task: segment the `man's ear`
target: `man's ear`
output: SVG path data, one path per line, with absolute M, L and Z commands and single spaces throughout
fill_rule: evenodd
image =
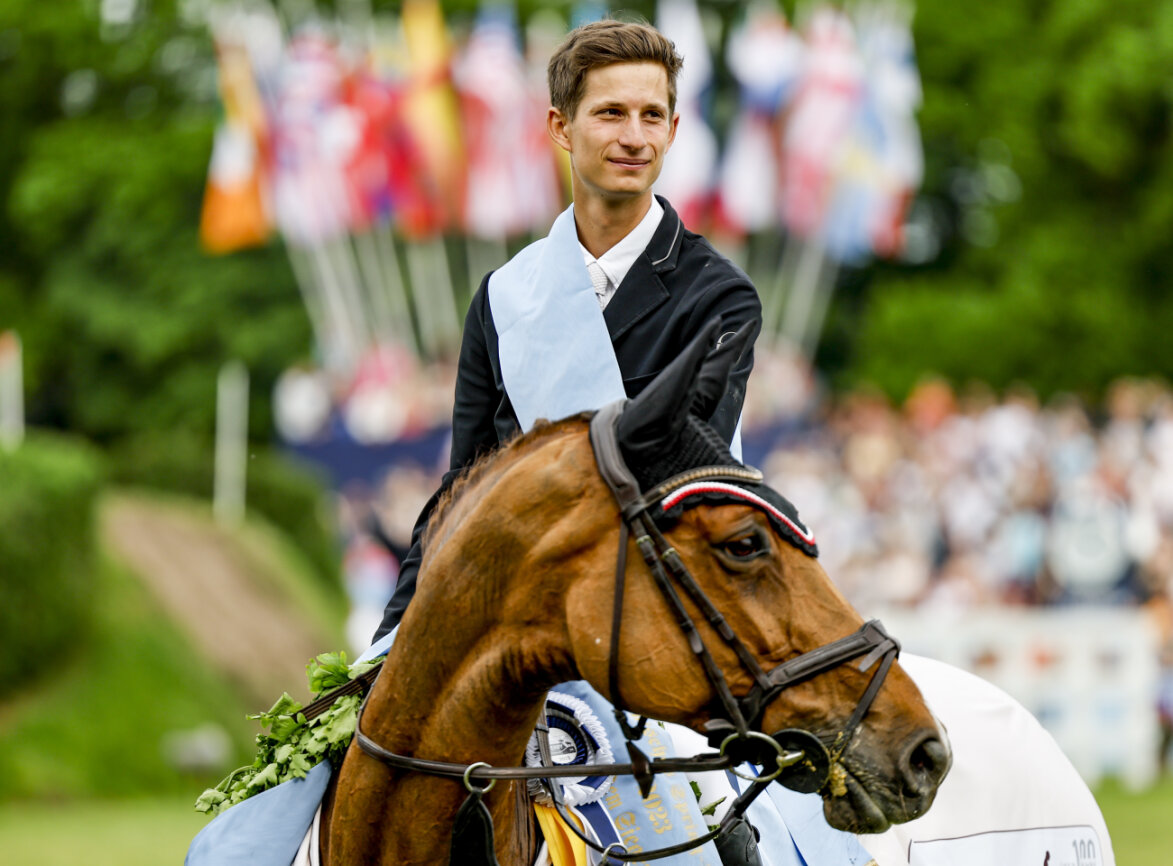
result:
M 547 130 L 550 137 L 556 144 L 568 153 L 572 152 L 571 142 L 566 132 L 568 120 L 560 110 L 552 106 L 548 108 L 547 121 Z

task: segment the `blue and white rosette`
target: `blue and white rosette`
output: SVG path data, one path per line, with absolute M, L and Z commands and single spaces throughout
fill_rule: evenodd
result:
M 580 765 L 587 769 L 590 765 L 614 763 L 614 756 L 605 727 L 590 706 L 578 697 L 552 690 L 547 696 L 545 709 L 551 760 L 557 766 Z M 623 845 L 623 840 L 603 801 L 612 787 L 615 776 L 584 776 L 549 780 L 560 787 L 561 798 L 567 812 L 579 820 L 584 834 L 603 850 L 614 844 Z M 548 806 L 553 804 L 553 798 L 540 780 L 529 780 L 528 791 L 537 803 Z M 542 766 L 542 761 L 536 731 L 527 745 L 525 760 L 526 766 Z M 588 851 L 588 861 L 593 864 L 599 862 L 600 856 L 596 851 Z
M 580 764 L 584 766 L 614 763 L 614 755 L 605 730 L 598 717 L 584 701 L 568 694 L 552 691 L 547 696 L 545 713 L 551 757 L 554 764 L 560 766 Z M 575 808 L 601 800 L 614 780 L 613 776 L 584 776 L 550 780 L 561 787 L 562 801 L 566 806 Z M 540 780 L 530 780 L 528 784 L 529 793 L 539 804 L 552 805 L 552 799 L 545 785 Z M 536 731 L 527 745 L 525 760 L 526 766 L 541 766 L 542 762 Z

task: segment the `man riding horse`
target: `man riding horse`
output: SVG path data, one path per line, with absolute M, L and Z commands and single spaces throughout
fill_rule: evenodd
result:
M 537 417 L 556 419 L 600 406 L 614 396 L 607 387 L 621 381 L 623 395 L 634 397 L 716 317 L 728 333 L 750 323 L 755 337 L 762 321 L 759 298 L 747 276 L 697 235 L 687 230 L 669 203 L 651 192 L 677 131 L 676 76 L 683 62 L 668 39 L 649 26 L 606 19 L 575 29 L 551 58 L 547 74 L 551 98 L 547 121 L 549 136 L 569 154 L 574 204 L 557 219 L 550 234 L 483 279 L 467 313 L 454 399 L 450 469 L 419 519 L 392 598 L 374 638 L 379 639 L 399 622 L 414 592 L 420 557 L 419 539 L 438 498 L 473 460 L 531 425 Z M 733 442 L 753 358 L 750 350 L 733 369 L 727 393 L 709 424 L 728 442 Z
M 716 317 L 723 333 L 760 328 L 761 306 L 749 278 L 699 236 L 686 229 L 669 203 L 651 192 L 677 131 L 676 77 L 683 61 L 663 34 L 643 24 L 604 20 L 577 28 L 556 51 L 547 66 L 550 97 L 547 126 L 551 139 L 569 155 L 574 204 L 559 217 L 549 235 L 482 280 L 467 315 L 455 394 L 450 471 L 419 519 L 397 588 L 375 637 L 382 638 L 398 624 L 415 590 L 420 537 L 436 499 L 475 458 L 542 418 L 560 418 L 623 396 L 634 397 Z M 1007 739 L 999 745 L 1009 764 L 1009 750 L 1029 753 L 1017 764 L 1064 779 L 1068 798 L 1050 799 L 1050 810 L 991 796 L 984 823 L 947 818 L 972 812 L 965 803 L 936 808 L 936 823 L 921 818 L 921 842 L 974 830 L 1002 831 L 1064 823 L 1093 826 L 1103 864 L 1110 862 L 1111 848 L 1103 822 L 1086 787 L 1044 731 L 1017 704 L 984 683 L 927 661 L 913 660 L 925 686 L 937 693 L 939 714 L 952 716 L 952 733 L 992 743 L 1000 736 L 981 729 L 982 719 Z M 754 356 L 747 350 L 730 375 L 728 390 L 709 423 L 740 458 L 739 417 Z M 838 866 L 855 860 L 861 852 L 833 830 L 820 826 L 806 834 L 807 860 L 819 845 L 835 861 L 811 866 Z M 911 857 L 906 831 L 893 831 L 871 846 L 893 857 Z M 977 785 L 990 760 L 972 750 L 955 774 Z M 1001 851 L 1033 856 L 1038 841 L 1010 835 Z M 946 860 L 966 856 L 957 849 L 940 846 Z M 1019 792 L 1035 787 L 1011 782 Z M 998 783 L 977 787 L 998 792 Z
M 548 237 L 531 245 L 482 281 L 467 315 L 455 394 L 450 472 L 421 515 L 395 591 L 369 654 L 386 650 L 416 591 L 423 533 L 442 495 L 476 459 L 544 419 L 563 418 L 639 396 L 653 379 L 706 334 L 719 346 L 727 338 L 740 354 L 721 371 L 723 392 L 710 402 L 704 419 L 729 450 L 739 459 L 739 418 L 761 315 L 758 297 L 747 276 L 684 226 L 669 203 L 651 192 L 676 133 L 675 80 L 682 61 L 671 42 L 647 25 L 605 20 L 575 29 L 550 60 L 548 133 L 570 156 L 574 204 L 555 221 Z M 854 834 L 833 829 L 824 820 L 823 800 L 773 787 L 746 812 L 762 832 L 761 850 L 749 839 L 717 851 L 710 842 L 686 856 L 689 863 L 764 863 L 768 866 L 865 866 L 875 855 L 881 866 L 892 864 L 1033 863 L 1035 851 L 1067 842 L 1069 824 L 1098 841 L 1096 866 L 1112 863 L 1106 829 L 1085 787 L 1035 722 L 991 686 L 953 676 L 956 672 L 923 660 L 917 681 L 950 732 L 959 731 L 971 758 L 953 789 L 954 807 L 913 820 L 923 831 L 878 837 L 866 850 Z M 704 821 L 689 785 L 657 786 L 657 802 L 622 814 L 644 814 L 643 828 L 623 828 L 623 846 L 634 852 L 659 846 L 655 837 L 672 822 L 657 824 L 656 815 L 680 815 L 703 829 Z M 1060 808 L 1064 796 L 1039 799 L 1037 782 L 1008 790 L 972 770 L 994 764 L 1014 748 L 1029 755 L 1074 805 Z M 558 711 L 606 714 L 602 696 L 580 682 L 557 696 Z M 209 852 L 230 848 L 196 838 L 190 862 L 238 862 Z M 606 802 L 641 799 L 633 779 L 618 776 Z M 655 742 L 667 753 L 695 747 L 661 728 Z M 320 799 L 326 783 L 320 772 L 306 781 Z M 733 782 L 724 788 L 735 797 L 745 784 Z M 580 848 L 581 863 L 600 861 Z M 317 833 L 309 833 L 305 848 L 316 848 Z M 559 827 L 543 821 L 542 830 L 557 835 Z M 931 770 L 936 781 L 947 763 Z

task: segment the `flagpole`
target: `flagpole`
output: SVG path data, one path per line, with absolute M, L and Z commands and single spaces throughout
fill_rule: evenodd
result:
M 491 237 L 469 235 L 467 239 L 467 251 L 469 286 L 469 297 L 475 292 L 485 275 L 499 268 L 508 258 L 506 241 L 503 235 Z
M 427 356 L 434 355 L 439 347 L 436 304 L 432 296 L 435 289 L 429 267 L 429 260 L 419 240 L 408 240 L 405 249 L 412 297 L 418 318 L 421 354 Z
M 824 254 L 820 266 L 812 303 L 803 337 L 802 348 L 807 359 L 812 362 L 821 339 L 826 317 L 835 289 L 835 284 L 839 271 L 839 264 L 832 256 Z
M 775 253 L 778 262 L 763 313 L 763 330 L 772 342 L 777 342 L 782 336 L 784 317 L 790 299 L 793 294 L 797 276 L 798 266 L 802 256 L 804 245 L 800 238 L 792 232 L 787 232 L 781 235 L 781 246 Z
M 24 412 L 22 346 L 19 336 L 14 330 L 0 332 L 0 448 L 10 452 L 15 451 L 23 442 L 25 427 Z
M 324 367 L 331 371 L 335 369 L 346 338 L 344 328 L 328 298 L 320 297 L 319 287 L 312 274 L 313 266 L 303 248 L 287 241 L 286 249 L 293 273 L 307 311 Z
M 315 282 L 320 286 L 335 316 L 339 338 L 338 367 L 333 371 L 345 375 L 353 372 L 361 340 L 361 331 L 353 317 L 353 312 L 347 302 L 345 291 L 340 284 L 324 245 L 315 243 L 307 248 L 311 265 L 316 278 Z
M 375 342 L 375 335 L 368 307 L 365 301 L 362 280 L 359 274 L 354 251 L 345 234 L 340 234 L 326 240 L 326 251 L 339 278 L 340 284 L 354 324 L 360 356 Z
M 217 523 L 228 528 L 238 526 L 243 519 L 245 506 L 247 452 L 249 375 L 241 361 L 229 361 L 222 366 L 217 381 L 217 397 L 213 513 Z
M 444 235 L 437 235 L 430 243 L 432 261 L 438 284 L 446 289 L 439 292 L 439 348 L 442 353 L 450 353 L 460 344 L 461 318 L 457 310 L 455 298 L 455 289 L 449 265 Z
M 389 293 L 389 299 L 396 322 L 401 323 L 399 331 L 404 344 L 418 356 L 421 350 L 420 341 L 413 323 L 411 300 L 404 281 L 397 247 L 391 222 L 389 220 L 384 227 L 376 229 L 374 233 L 375 249 L 388 279 L 385 285 Z
M 397 340 L 397 327 L 390 303 L 386 284 L 387 278 L 377 252 L 372 226 L 351 235 L 351 239 L 362 276 L 362 285 L 377 345 Z
M 812 316 L 822 279 L 821 275 L 828 260 L 825 254 L 825 244 L 820 234 L 810 239 L 793 241 L 800 249 L 793 280 L 787 294 L 780 335 L 782 339 L 802 350 L 809 360 L 813 355 L 810 345 L 810 332 Z

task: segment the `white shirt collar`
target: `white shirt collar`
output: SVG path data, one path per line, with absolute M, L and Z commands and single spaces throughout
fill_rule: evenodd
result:
M 608 291 L 602 301 L 605 306 L 638 258 L 646 249 L 659 225 L 664 212 L 663 208 L 653 195 L 649 210 L 640 223 L 622 239 L 597 259 L 580 243 L 586 265 L 596 261 L 611 282 Z

